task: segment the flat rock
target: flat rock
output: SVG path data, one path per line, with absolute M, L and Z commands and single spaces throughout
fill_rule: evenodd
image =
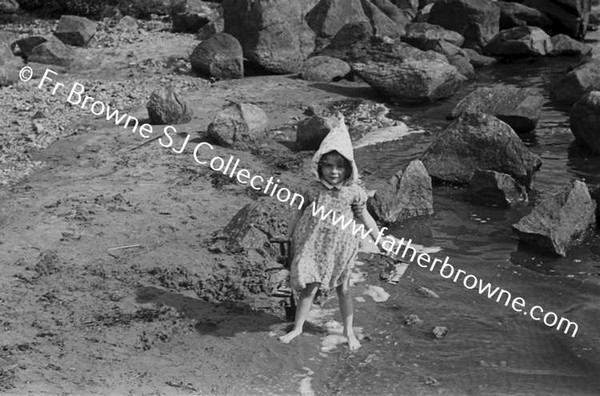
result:
M 570 113 L 570 126 L 571 130 L 574 135 L 577 142 L 591 152 L 600 155 L 600 91 L 591 91 L 583 96 L 573 106 Z

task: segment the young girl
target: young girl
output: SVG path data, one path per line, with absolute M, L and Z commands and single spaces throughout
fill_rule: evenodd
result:
M 354 161 L 352 144 L 343 119 L 339 126 L 331 131 L 325 138 L 312 160 L 312 170 L 316 179 L 304 193 L 305 202 L 295 225 L 290 227 L 293 231 L 291 249 L 293 257 L 291 267 L 291 287 L 299 293 L 294 328 L 279 339 L 286 344 L 301 334 L 315 295 L 319 288 L 326 289 L 336 288 L 343 322 L 344 334 L 347 338 L 350 350 L 357 350 L 361 346 L 353 331 L 353 306 L 349 288 L 350 275 L 358 250 L 361 232 L 353 234 L 351 225 L 343 230 L 339 223 L 333 226 L 331 215 L 323 221 L 320 215 L 313 216 L 313 210 L 323 206 L 324 214 L 332 210 L 336 212 L 336 217 L 343 215 L 345 219 L 354 219 L 358 228 L 362 222 L 366 230 L 371 229 L 371 235 L 376 235 L 379 231 L 375 222 L 366 209 L 367 194 L 358 184 L 358 171 Z

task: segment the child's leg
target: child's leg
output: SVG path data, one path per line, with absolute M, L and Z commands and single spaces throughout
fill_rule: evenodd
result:
M 307 318 L 315 295 L 318 289 L 319 283 L 310 283 L 300 292 L 298 304 L 296 310 L 295 324 L 293 329 L 285 335 L 279 338 L 281 342 L 288 343 L 293 339 L 302 333 L 303 326 Z
M 336 288 L 338 296 L 341 314 L 343 322 L 344 334 L 348 340 L 349 350 L 357 350 L 361 345 L 354 333 L 353 328 L 353 303 L 349 285 L 349 277 L 344 283 Z

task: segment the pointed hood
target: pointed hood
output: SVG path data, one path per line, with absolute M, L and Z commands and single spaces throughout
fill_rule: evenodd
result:
M 353 148 L 349 133 L 345 124 L 343 116 L 338 116 L 339 121 L 337 126 L 329 132 L 323 140 L 319 148 L 314 155 L 311 164 L 311 172 L 317 179 L 319 178 L 318 171 L 318 164 L 322 156 L 327 153 L 332 151 L 336 151 L 349 161 L 351 165 L 352 173 L 345 184 L 350 184 L 357 183 L 359 179 L 358 169 L 357 169 L 354 158 Z

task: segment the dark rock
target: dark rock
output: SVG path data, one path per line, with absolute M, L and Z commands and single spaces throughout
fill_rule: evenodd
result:
M 541 29 L 537 27 L 522 26 L 500 31 L 484 48 L 485 54 L 504 56 L 512 56 L 516 57 L 523 56 L 544 56 L 552 53 L 552 42 L 549 35 Z
M 218 33 L 222 33 L 224 30 L 224 20 L 222 16 L 220 16 L 207 24 L 199 30 L 197 37 L 200 40 L 205 40 L 213 36 Z
M 310 53 L 314 51 L 315 41 L 315 35 L 305 21 L 304 17 L 312 5 L 313 1 L 303 0 L 223 0 L 223 5 L 225 32 L 235 36 L 242 46 L 245 58 L 251 63 L 272 73 L 296 73 Z
M 392 19 L 374 4 L 369 0 L 361 0 L 363 9 L 369 20 L 373 28 L 375 34 L 379 36 L 386 36 L 394 39 L 399 38 L 405 33 L 405 25 L 409 23 L 408 17 L 401 23 Z
M 600 91 L 591 91 L 583 96 L 574 105 L 571 110 L 570 117 L 570 128 L 574 135 L 577 142 L 591 152 L 600 155 Z
M 596 204 L 591 198 L 586 184 L 580 181 L 574 181 L 562 191 L 543 200 L 535 206 L 531 213 L 523 218 L 517 223 L 512 226 L 522 241 L 548 253 L 559 255 L 564 257 L 571 248 L 578 245 L 593 232 L 596 224 Z
M 422 22 L 415 22 L 406 26 L 406 34 L 402 37 L 402 41 L 414 46 L 423 50 L 432 50 L 443 40 L 460 48 L 464 42 L 464 37 L 460 34 L 454 31 L 446 29 L 440 26 Z
M 470 62 L 474 67 L 476 69 L 489 66 L 497 63 L 497 59 L 493 57 L 482 55 L 478 52 L 472 49 L 465 48 L 464 51 L 468 55 Z
M 18 12 L 19 8 L 19 3 L 15 0 L 0 0 L 0 14 L 13 14 Z
M 483 48 L 499 31 L 500 8 L 490 0 L 439 0 L 434 3 L 429 15 L 428 22 L 460 33 L 465 39 L 464 47 L 468 48 L 479 49 Z
M 373 197 L 369 198 L 367 203 L 369 212 L 374 216 L 374 218 L 385 223 L 393 223 L 415 217 L 422 216 L 428 216 L 433 214 L 433 202 L 431 178 L 428 174 L 423 164 L 420 160 L 412 160 L 404 171 L 399 171 L 394 177 L 394 183 L 392 187 L 378 190 Z
M 59 40 L 54 39 L 45 42 L 34 47 L 31 54 L 28 58 L 28 62 L 34 62 L 62 66 L 69 66 L 73 61 L 74 52 Z
M 501 12 L 500 19 L 500 30 L 521 26 L 536 26 L 545 29 L 550 28 L 552 24 L 552 20 L 544 13 L 534 8 L 528 7 L 522 4 L 515 2 L 499 1 L 495 3 L 500 7 Z
M 230 79 L 243 78 L 244 74 L 243 55 L 242 47 L 236 38 L 226 33 L 219 33 L 202 42 L 195 48 L 190 57 L 192 70 L 200 74 L 218 79 Z
M 243 103 L 236 103 L 229 106 L 219 113 L 212 122 L 208 125 L 208 135 L 219 144 L 225 147 L 232 147 L 242 149 L 246 149 L 257 142 L 263 137 L 268 126 L 268 120 L 267 116 L 263 110 L 255 105 Z
M 150 120 L 152 124 L 181 124 L 189 122 L 192 117 L 192 111 L 183 100 L 180 99 L 173 87 L 169 86 L 167 88 L 154 90 L 151 95 L 146 105 Z
M 171 7 L 172 31 L 175 32 L 180 32 L 195 33 L 212 20 L 214 20 L 218 15 L 218 13 L 214 7 L 209 3 L 199 0 L 175 0 Z
M 519 182 L 529 188 L 532 182 L 534 174 L 541 166 L 541 159 L 529 150 L 509 125 L 493 116 L 481 113 L 467 113 L 462 115 L 437 136 L 426 150 L 422 158 L 424 164 L 432 178 L 453 183 L 468 183 L 476 170 L 494 170 L 498 172 L 509 174 Z
M 600 60 L 593 59 L 581 64 L 567 74 L 551 89 L 551 98 L 562 104 L 571 105 L 578 101 L 585 93 L 594 90 L 600 90 Z
M 25 60 L 30 56 L 32 52 L 34 47 L 47 41 L 47 39 L 43 37 L 39 36 L 32 36 L 25 38 L 16 41 L 10 46 L 16 54 L 22 56 Z
M 322 141 L 329 132 L 335 128 L 339 127 L 340 123 L 339 119 L 337 117 L 329 116 L 323 116 L 321 111 L 319 115 L 315 115 L 309 118 L 303 120 L 298 123 L 297 128 L 296 143 L 301 150 L 317 150 Z
M 325 82 L 329 82 L 338 79 L 343 78 L 351 72 L 351 68 L 349 64 L 342 60 L 326 56 L 317 56 L 309 58 L 305 61 L 300 72 L 303 79 L 310 81 Z
M 544 98 L 538 93 L 530 89 L 520 88 L 514 86 L 504 85 L 497 85 L 492 87 L 482 87 L 477 89 L 459 102 L 451 112 L 450 117 L 455 118 L 466 112 L 483 112 L 494 116 L 505 122 L 511 126 L 516 133 L 526 133 L 535 129 L 540 116 Z
M 351 59 L 352 48 L 369 46 L 373 35 L 373 30 L 369 22 L 358 22 L 344 25 L 325 48 L 318 54 L 339 58 L 345 60 Z
M 585 37 L 587 29 L 591 4 L 589 0 L 524 0 L 523 5 L 539 10 L 549 16 L 553 21 L 556 28 L 562 32 L 577 39 L 581 39 Z
M 470 196 L 472 200 L 482 204 L 491 205 L 497 205 L 506 207 L 510 207 L 520 203 L 526 203 L 528 200 L 528 195 L 524 188 L 520 185 L 509 175 L 489 170 L 476 170 L 473 175 L 469 183 Z
M 553 49 L 551 55 L 559 56 L 561 55 L 574 56 L 578 56 L 582 57 L 591 54 L 592 48 L 588 45 L 563 34 L 559 34 L 552 37 L 551 38 L 552 45 Z
M 54 31 L 54 35 L 65 44 L 82 47 L 86 46 L 87 44 L 96 33 L 96 23 L 86 18 L 72 15 L 63 15 L 59 21 L 56 30 Z
M 363 10 L 361 0 L 320 0 L 316 6 L 306 14 L 306 20 L 311 29 L 315 32 L 318 37 L 331 38 L 336 35 L 343 26 L 350 23 L 365 22 L 370 23 L 369 19 Z
M 388 0 L 371 0 L 371 2 L 392 20 L 398 24 L 404 26 L 410 22 L 412 18 L 403 11 L 409 8 L 401 8 L 392 1 Z M 411 14 L 417 11 L 415 10 L 410 9 Z

